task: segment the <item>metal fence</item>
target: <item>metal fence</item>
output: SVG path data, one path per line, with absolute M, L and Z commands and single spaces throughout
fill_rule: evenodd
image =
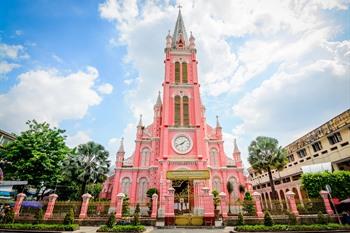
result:
M 320 212 L 322 213 L 326 213 L 324 202 L 321 198 L 317 199 L 307 199 L 303 200 L 303 202 L 298 201 L 296 202 L 298 211 L 299 211 L 299 214 L 316 214 Z
M 108 216 L 108 212 L 110 205 L 110 201 L 91 201 L 93 202 L 89 202 L 89 204 L 87 213 L 88 217 L 106 217 Z
M 53 217 L 56 218 L 64 218 L 67 213 L 69 213 L 70 209 L 73 209 L 75 218 L 78 218 L 79 216 L 82 202 L 80 201 L 56 201 L 53 211 Z

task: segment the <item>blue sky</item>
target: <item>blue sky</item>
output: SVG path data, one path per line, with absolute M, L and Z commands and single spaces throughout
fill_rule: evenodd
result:
M 218 4 L 208 1 L 117 1 L 113 0 L 89 1 L 44 1 L 2 0 L 0 4 L 0 128 L 12 132 L 18 132 L 25 129 L 25 121 L 31 119 L 43 120 L 67 130 L 67 143 L 72 146 L 91 140 L 99 142 L 111 152 L 112 159 L 121 137 L 125 137 L 128 156 L 132 153 L 135 130 L 139 114 L 143 114 L 145 123 L 151 123 L 152 108 L 163 79 L 163 50 L 168 29 L 173 30 L 177 15 L 177 4 L 183 5 L 182 11 L 187 31 L 192 31 L 196 39 L 198 53 L 202 98 L 206 108 L 207 122 L 214 126 L 216 114 L 220 116 L 220 122 L 224 129 L 226 155 L 231 156 L 233 138 L 237 138 L 244 160 L 247 156 L 247 147 L 252 139 L 259 135 L 276 137 L 284 146 L 348 108 L 350 104 L 350 22 L 349 1 L 336 0 L 322 1 L 223 1 Z

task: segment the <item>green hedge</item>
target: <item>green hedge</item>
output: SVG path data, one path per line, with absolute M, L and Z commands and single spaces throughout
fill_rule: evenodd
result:
M 330 230 L 350 230 L 350 225 L 330 224 L 324 225 L 318 224 L 315 224 L 311 225 L 275 225 L 271 226 L 257 225 L 249 225 L 239 226 L 235 227 L 235 230 L 239 232 L 266 232 L 287 231 L 309 231 Z
M 332 189 L 332 196 L 337 197 L 341 199 L 345 199 L 350 196 L 350 171 L 336 171 L 332 173 L 328 172 L 310 173 L 306 173 L 302 175 L 302 183 L 310 198 L 316 197 L 320 197 L 319 191 L 325 190 L 325 184 L 329 184 Z
M 60 224 L 24 224 L 17 223 L 13 224 L 0 224 L 0 229 L 7 229 L 26 230 L 33 230 L 54 231 L 74 231 L 79 229 L 79 225 L 77 224 L 66 225 Z
M 115 225 L 114 227 L 110 228 L 108 226 L 104 225 L 97 230 L 97 232 L 136 232 L 142 232 L 146 230 L 144 226 L 142 225 Z

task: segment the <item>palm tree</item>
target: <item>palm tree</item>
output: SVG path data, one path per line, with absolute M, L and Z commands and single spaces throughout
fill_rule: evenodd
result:
M 227 187 L 227 191 L 229 194 L 229 211 L 228 211 L 231 215 L 231 195 L 233 191 L 233 187 L 234 189 L 232 182 L 228 181 L 227 180 L 226 189 Z
M 108 160 L 109 152 L 105 150 L 103 146 L 99 144 L 92 142 L 87 142 L 89 143 L 79 145 L 74 149 L 74 153 L 68 163 L 68 167 L 69 175 L 72 179 L 76 179 L 81 185 L 81 194 L 84 194 L 86 191 L 86 186 L 91 183 L 103 182 L 106 179 L 110 164 L 110 161 Z
M 275 187 L 272 176 L 272 170 L 277 169 L 279 170 L 283 168 L 287 161 L 287 153 L 285 149 L 278 145 L 278 140 L 273 138 L 262 136 L 260 136 L 253 140 L 248 148 L 249 154 L 248 160 L 254 170 L 261 172 L 263 171 L 268 172 L 269 180 L 271 185 L 272 195 L 273 200 L 277 198 Z

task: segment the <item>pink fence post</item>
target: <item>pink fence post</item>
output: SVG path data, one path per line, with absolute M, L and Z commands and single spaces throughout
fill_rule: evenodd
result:
M 321 189 L 320 194 L 323 200 L 327 214 L 330 215 L 334 215 L 333 209 L 331 207 L 329 199 L 329 192 L 324 190 L 322 190 Z
M 261 194 L 257 192 L 254 192 L 252 195 L 255 202 L 256 212 L 257 217 L 263 217 L 263 214 L 261 204 Z
M 157 216 L 157 212 L 158 200 L 158 196 L 155 192 L 152 196 L 152 209 L 151 218 L 156 218 Z
M 175 223 L 174 203 L 174 197 L 175 189 L 172 187 L 171 186 L 168 190 L 168 195 L 165 196 L 166 203 L 165 214 L 165 224 L 168 225 L 174 225 Z
M 50 194 L 49 196 L 49 200 L 46 211 L 44 216 L 44 220 L 46 220 L 52 217 L 54 207 L 56 200 L 58 197 L 58 195 L 56 194 Z
M 89 201 L 92 196 L 88 193 L 86 193 L 82 195 L 83 200 L 80 212 L 79 219 L 83 219 L 87 217 L 87 213 Z
M 123 200 L 125 196 L 125 194 L 123 193 L 119 193 L 117 196 L 117 202 L 115 215 L 116 219 L 121 219 L 122 217 L 122 212 Z
M 289 191 L 286 193 L 286 197 L 288 201 L 288 204 L 290 208 L 290 212 L 294 214 L 296 216 L 300 215 L 299 214 L 295 200 L 294 195 L 295 197 L 295 193 L 291 191 Z
M 22 203 L 26 196 L 24 193 L 19 193 L 17 196 L 16 201 L 14 207 L 14 212 L 16 218 L 17 216 L 18 218 L 19 214 L 21 207 Z
M 227 216 L 227 210 L 226 195 L 224 192 L 222 192 L 219 194 L 220 198 L 221 212 L 223 218 L 227 218 L 228 214 Z
M 202 188 L 203 194 L 203 199 L 204 217 L 204 224 L 208 226 L 208 225 L 210 226 L 214 225 L 215 216 L 214 211 L 214 206 L 213 195 L 211 194 L 209 194 L 209 189 L 208 187 L 204 187 Z

